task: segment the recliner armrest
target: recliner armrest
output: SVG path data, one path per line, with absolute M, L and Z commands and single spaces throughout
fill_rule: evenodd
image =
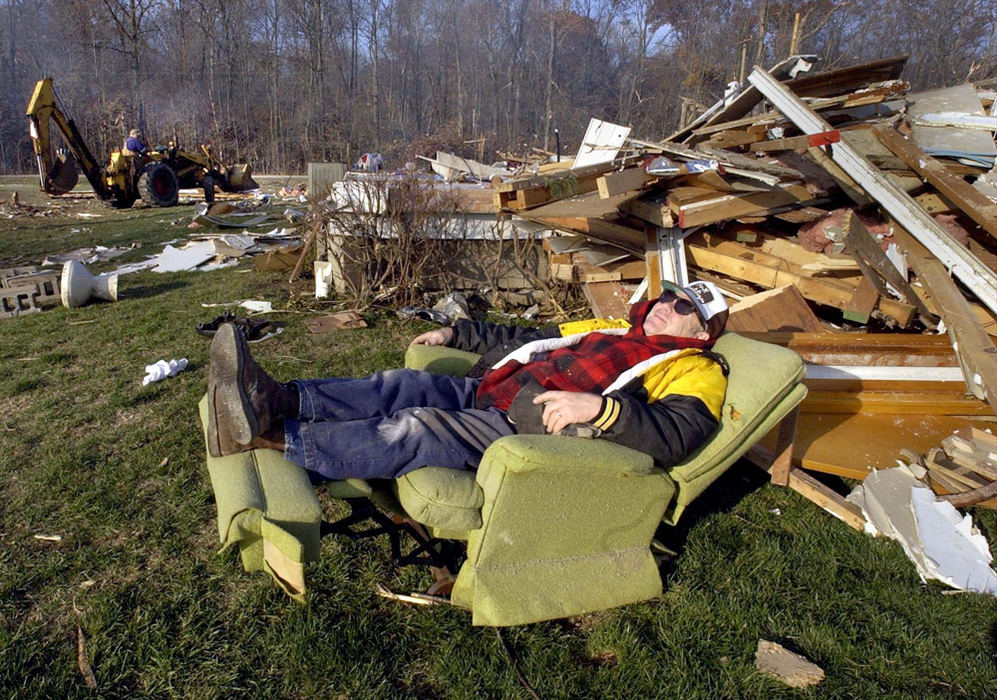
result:
M 480 484 L 494 464 L 501 462 L 503 471 L 521 473 L 539 471 L 577 475 L 594 474 L 605 476 L 641 476 L 651 474 L 655 468 L 651 456 L 605 440 L 549 435 L 513 435 L 499 439 L 486 450 L 478 471 Z
M 444 346 L 410 345 L 406 351 L 405 360 L 405 368 L 423 370 L 439 374 L 444 374 L 454 376 L 464 376 L 479 359 L 481 355 Z

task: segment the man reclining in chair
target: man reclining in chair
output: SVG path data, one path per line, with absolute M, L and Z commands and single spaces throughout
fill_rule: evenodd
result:
M 411 344 L 444 345 L 484 355 L 467 376 L 460 378 L 407 369 L 385 371 L 360 379 L 297 380 L 282 385 L 267 375 L 251 357 L 245 339 L 231 323 L 221 327 L 212 341 L 209 380 L 209 452 L 217 457 L 260 447 L 280 449 L 288 460 L 306 469 L 313 482 L 351 478 L 392 478 L 423 466 L 476 469 L 486 448 L 498 438 L 520 432 L 587 436 L 613 441 L 651 455 L 661 467 L 673 465 L 694 451 L 715 431 L 726 388 L 726 366 L 708 350 L 722 331 L 728 315 L 727 304 L 714 284 L 696 281 L 683 288 L 670 286 L 657 299 L 638 303 L 631 309 L 630 322 L 599 319 L 568 323 L 540 331 L 467 321 L 419 335 Z

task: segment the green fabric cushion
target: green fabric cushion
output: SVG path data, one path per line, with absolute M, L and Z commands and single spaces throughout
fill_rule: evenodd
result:
M 724 333 L 714 346 L 714 350 L 726 358 L 730 367 L 727 391 L 720 419 L 720 428 L 708 443 L 681 463 L 672 467 L 668 472 L 678 484 L 678 499 L 669 510 L 668 520 L 674 523 L 689 503 L 798 404 L 807 393 L 801 382 L 805 374 L 805 365 L 798 354 L 789 349 L 740 336 L 734 333 Z
M 405 474 L 391 482 L 394 493 L 404 512 L 420 523 L 436 528 L 464 532 L 481 527 L 481 509 L 484 499 L 482 491 L 476 482 L 474 472 L 434 467 L 424 467 Z
M 318 559 L 321 547 L 320 526 L 322 515 L 320 504 L 304 470 L 285 460 L 280 452 L 273 450 L 257 449 L 220 458 L 206 456 L 209 475 L 217 506 L 219 537 L 225 548 L 238 543 L 244 567 L 247 571 L 266 570 L 288 594 L 300 601 L 304 595 L 303 564 Z M 207 401 L 206 396 L 199 402 L 199 411 L 206 438 Z
M 327 486 L 329 496 L 333 498 L 343 499 L 369 497 L 374 490 L 367 480 L 356 478 L 349 479 L 330 481 Z
M 479 359 L 480 355 L 443 346 L 411 345 L 406 350 L 405 363 L 405 368 L 424 370 L 438 374 L 443 374 L 455 376 L 463 376 Z

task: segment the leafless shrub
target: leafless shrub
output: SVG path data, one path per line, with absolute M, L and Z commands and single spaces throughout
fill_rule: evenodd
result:
M 359 302 L 382 301 L 402 305 L 420 303 L 425 289 L 436 286 L 445 272 L 445 261 L 458 253 L 466 231 L 466 224 L 460 214 L 458 203 L 452 193 L 429 186 L 417 176 L 391 177 L 373 175 L 364 179 L 346 181 L 334 194 L 334 210 L 325 216 L 328 245 L 326 253 L 336 272 L 336 288 Z

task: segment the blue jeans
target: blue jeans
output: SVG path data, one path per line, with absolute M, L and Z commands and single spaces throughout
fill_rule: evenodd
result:
M 424 465 L 458 469 L 476 469 L 486 448 L 497 439 L 515 432 L 502 411 L 495 409 L 480 410 L 474 408 L 475 391 L 480 380 L 438 375 L 422 371 L 402 369 L 378 373 L 359 379 L 302 380 L 294 382 L 299 392 L 300 408 L 297 420 L 285 420 L 286 459 L 305 468 L 314 481 L 354 478 L 393 478 Z

